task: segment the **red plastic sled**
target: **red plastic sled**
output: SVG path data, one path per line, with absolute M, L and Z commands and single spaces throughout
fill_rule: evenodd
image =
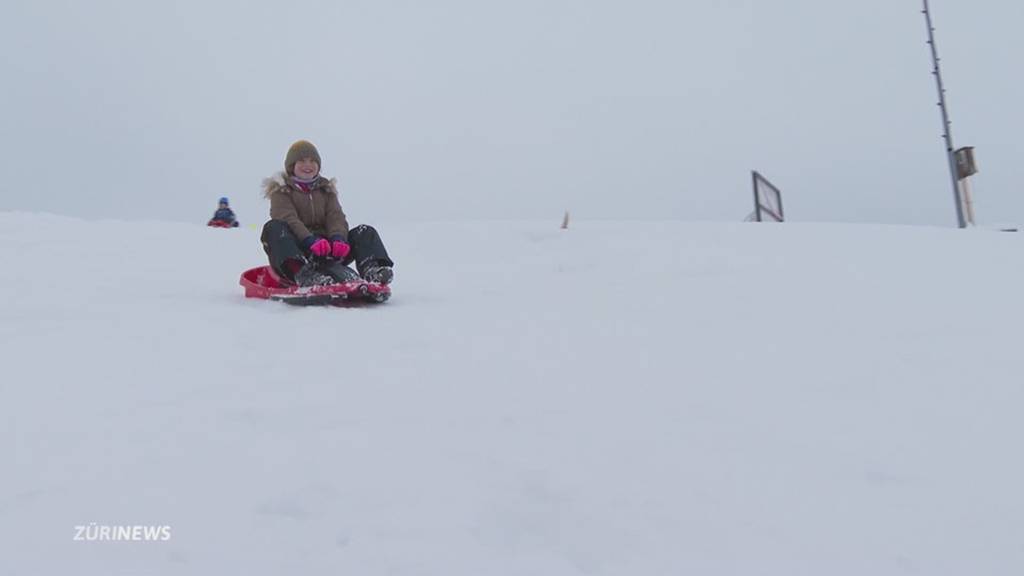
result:
M 390 286 L 360 280 L 322 286 L 300 287 L 278 277 L 270 266 L 262 266 L 247 270 L 242 274 L 239 282 L 245 291 L 245 297 L 275 300 L 295 305 L 320 305 L 327 304 L 342 305 L 361 301 L 380 303 L 390 298 Z
M 236 224 L 218 220 L 210 220 L 206 226 L 212 227 L 219 228 L 233 228 L 238 226 Z

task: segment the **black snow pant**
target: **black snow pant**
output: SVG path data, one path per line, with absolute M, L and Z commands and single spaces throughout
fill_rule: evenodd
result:
M 261 237 L 261 241 L 271 266 L 278 275 L 293 280 L 293 275 L 284 264 L 289 260 L 296 260 L 303 263 L 311 260 L 311 255 L 303 249 L 300 243 L 286 222 L 281 220 L 270 220 L 264 225 Z M 377 231 L 373 227 L 366 225 L 359 225 L 349 231 L 347 241 L 351 247 L 351 251 L 342 264 L 347 265 L 355 261 L 360 276 L 371 266 L 394 266 Z

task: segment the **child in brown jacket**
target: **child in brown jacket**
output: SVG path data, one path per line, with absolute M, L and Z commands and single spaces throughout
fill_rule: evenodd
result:
M 263 181 L 265 196 L 271 200 L 270 219 L 263 228 L 261 240 L 273 268 L 278 275 L 301 286 L 323 285 L 357 279 L 356 275 L 347 265 L 352 262 L 356 263 L 359 276 L 367 281 L 389 284 L 393 278 L 392 263 L 376 229 L 364 224 L 350 229 L 338 198 L 335 180 L 320 175 L 321 158 L 317 149 L 309 141 L 301 140 L 294 143 L 286 154 L 285 171 Z

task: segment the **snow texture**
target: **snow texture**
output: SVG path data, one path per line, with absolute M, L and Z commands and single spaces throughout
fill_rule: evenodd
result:
M 243 298 L 238 275 L 265 261 L 254 229 L 223 230 L 158 222 L 91 222 L 41 214 L 0 213 L 0 234 L 7 254 L 0 269 L 0 334 L 4 367 L 0 393 L 0 574 L 7 575 L 547 575 L 899 575 L 1018 574 L 1024 572 L 1024 466 L 1018 461 L 1024 403 L 1021 357 L 1024 236 L 990 231 L 844 225 L 576 222 L 565 232 L 554 222 L 383 223 L 378 227 L 397 261 L 393 300 L 376 307 L 308 309 Z M 167 541 L 75 541 L 75 526 L 170 526 Z

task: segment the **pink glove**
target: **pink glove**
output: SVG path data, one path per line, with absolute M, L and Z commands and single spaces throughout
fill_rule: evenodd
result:
M 318 238 L 310 247 L 310 252 L 314 255 L 320 257 L 327 257 L 331 252 L 331 245 L 325 238 Z
M 332 242 L 332 255 L 335 259 L 342 260 L 346 258 L 350 252 L 351 248 L 350 245 L 345 242 L 335 240 L 337 241 Z

